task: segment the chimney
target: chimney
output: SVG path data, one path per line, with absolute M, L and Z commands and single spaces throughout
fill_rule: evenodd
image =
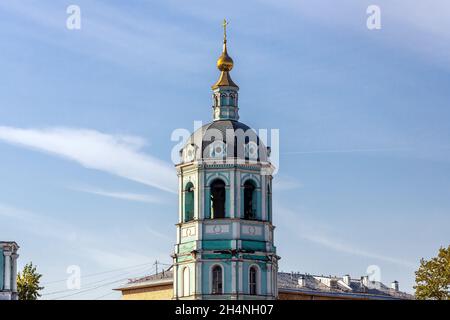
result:
M 399 282 L 397 281 L 393 281 L 391 284 L 391 289 L 396 290 L 394 291 L 399 291 Z
M 306 284 L 306 280 L 304 275 L 300 275 L 298 278 L 298 286 L 300 287 L 304 287 Z
M 350 286 L 351 282 L 351 278 L 350 275 L 347 274 L 343 276 L 343 281 L 346 285 Z
M 369 285 L 369 283 L 368 276 L 362 276 L 361 279 L 361 285 L 365 287 L 368 287 Z

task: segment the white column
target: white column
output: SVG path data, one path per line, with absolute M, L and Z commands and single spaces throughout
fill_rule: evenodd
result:
M 179 223 L 182 223 L 183 221 L 183 181 L 181 173 L 179 176 L 179 187 L 178 185 L 179 193 L 178 191 L 179 199 Z
M 6 290 L 10 290 L 11 288 L 11 252 L 5 251 L 4 254 L 5 261 L 4 262 L 4 268 L 5 266 L 4 273 L 4 289 Z
M 173 272 L 173 293 L 174 299 L 177 299 L 178 297 L 178 265 L 174 265 Z
M 267 220 L 267 211 L 266 206 L 267 200 L 266 181 L 266 176 L 264 175 L 262 176 L 261 177 L 261 203 L 262 219 L 263 221 Z
M 236 267 L 236 262 L 232 262 L 232 285 L 231 292 L 232 294 L 236 294 L 236 285 L 237 281 L 236 276 L 236 271 L 237 265 Z
M 236 193 L 236 211 L 235 216 L 239 218 L 241 217 L 241 174 L 238 170 L 236 173 L 236 183 L 235 187 Z
M 12 257 L 12 292 L 17 292 L 17 260 L 19 256 L 18 254 L 13 254 Z
M 243 294 L 243 262 L 238 262 L 238 290 L 239 294 Z
M 235 196 L 236 192 L 235 183 L 236 170 L 234 168 L 230 173 L 230 216 L 231 218 L 235 218 L 235 209 L 236 205 Z
M 200 219 L 199 205 L 198 197 L 199 199 L 200 182 L 199 177 L 199 173 L 197 170 L 193 175 L 195 179 L 194 190 L 194 218 L 196 219 Z
M 196 275 L 195 284 L 195 294 L 197 295 L 201 295 L 202 293 L 202 262 L 198 262 L 195 264 L 194 265 L 196 269 L 196 272 L 195 277 Z
M 200 182 L 199 185 L 201 186 L 199 190 L 199 201 L 200 215 L 201 219 L 205 219 L 205 209 L 204 205 L 205 201 L 205 172 L 202 170 L 199 175 Z
M 196 174 L 197 180 L 197 186 L 196 195 L 197 195 L 196 199 L 197 203 L 196 204 L 197 214 L 197 218 L 200 219 L 204 219 L 203 204 L 203 192 L 204 194 L 203 185 L 203 172 L 199 171 L 197 171 L 197 176 Z
M 266 281 L 267 295 L 273 295 L 272 290 L 272 266 L 273 265 L 269 264 L 267 266 L 267 277 Z

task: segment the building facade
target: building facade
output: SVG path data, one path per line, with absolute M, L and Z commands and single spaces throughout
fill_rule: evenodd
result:
M 238 93 L 239 87 L 231 80 L 230 72 L 233 67 L 233 61 L 227 53 L 226 25 L 224 25 L 223 51 L 217 62 L 217 66 L 220 71 L 219 79 L 212 87 L 212 107 L 213 121 L 194 132 L 180 152 L 180 163 L 176 166 L 179 184 L 179 207 L 177 228 L 177 238 L 173 258 L 174 299 L 275 299 L 277 295 L 277 264 L 278 258 L 273 239 L 272 211 L 271 196 L 273 167 L 269 161 L 270 148 L 267 148 L 255 132 L 239 120 Z
M 0 241 L 0 300 L 18 300 L 17 289 L 17 260 L 19 256 L 17 253 L 19 247 L 16 242 L 10 241 Z
M 290 272 L 279 272 L 277 278 L 278 300 L 407 300 L 414 299 L 413 295 L 400 291 L 398 282 L 394 281 L 388 286 L 379 281 L 370 281 L 367 275 L 355 279 L 347 275 L 341 277 L 305 274 Z M 125 285 L 117 289 L 121 291 L 123 300 L 169 300 L 173 298 L 173 290 L 174 280 L 172 271 L 168 270 L 160 273 L 140 278 L 132 279 Z
M 223 51 L 216 64 L 220 72 L 219 80 L 212 86 L 212 121 L 194 132 L 180 151 L 180 163 L 176 165 L 178 180 L 178 221 L 176 225 L 177 234 L 172 267 L 161 273 L 131 280 L 116 290 L 121 291 L 123 299 L 137 300 L 146 299 L 156 300 L 175 299 L 227 299 L 240 300 L 263 299 L 300 300 L 361 299 L 412 299 L 410 295 L 400 292 L 395 281 L 391 289 L 380 282 L 370 282 L 366 276 L 353 280 L 348 275 L 341 278 L 278 272 L 278 259 L 274 242 L 274 227 L 272 223 L 272 175 L 274 168 L 270 161 L 270 150 L 255 132 L 239 120 L 238 87 L 229 74 L 234 64 L 227 51 L 226 26 L 224 22 Z

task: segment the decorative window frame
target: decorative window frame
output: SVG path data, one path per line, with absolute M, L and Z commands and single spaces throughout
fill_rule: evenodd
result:
M 186 265 L 181 270 L 181 296 L 183 297 L 187 297 L 191 295 L 191 271 L 190 267 Z M 186 269 L 188 272 L 188 292 L 187 290 L 188 295 L 185 295 L 185 273 Z
M 250 272 L 251 268 L 255 267 L 257 272 L 256 283 L 256 295 L 261 295 L 261 280 L 262 274 L 261 269 L 259 265 L 255 263 L 253 263 L 248 266 L 247 275 L 247 286 L 248 294 L 251 295 L 250 291 Z
M 225 270 L 222 264 L 220 263 L 213 263 L 209 268 L 209 294 L 214 295 L 220 295 L 218 294 L 214 294 L 213 291 L 213 269 L 218 266 L 219 267 L 221 268 L 222 278 L 222 295 L 225 294 Z

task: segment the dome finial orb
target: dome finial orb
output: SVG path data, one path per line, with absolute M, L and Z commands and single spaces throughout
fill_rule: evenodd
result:
M 231 71 L 233 67 L 233 62 L 232 58 L 228 55 L 226 43 L 227 43 L 226 34 L 226 28 L 228 24 L 228 23 L 225 18 L 223 21 L 224 36 L 223 43 L 223 51 L 220 57 L 218 58 L 217 63 L 217 68 L 221 71 Z

